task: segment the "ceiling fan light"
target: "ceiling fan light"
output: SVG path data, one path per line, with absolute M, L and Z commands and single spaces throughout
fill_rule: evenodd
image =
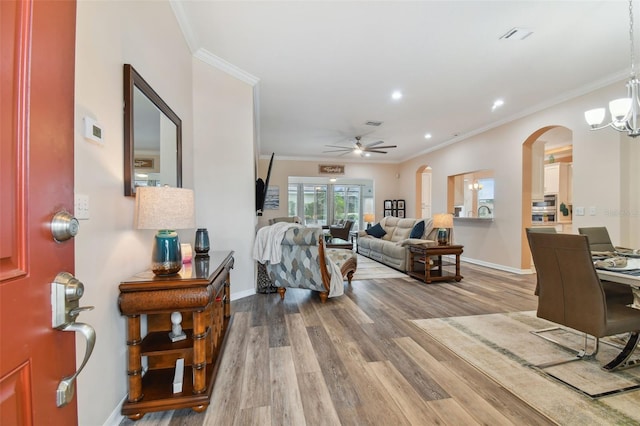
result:
M 359 148 L 355 148 L 354 150 L 354 153 L 358 155 L 362 154 L 363 151 L 358 147 Z
M 613 120 L 618 121 L 622 121 L 627 115 L 631 107 L 631 102 L 632 102 L 631 98 L 621 98 L 613 100 L 609 103 L 609 109 Z
M 598 108 L 590 110 L 584 112 L 586 122 L 593 128 L 596 127 L 602 123 L 605 117 L 605 108 Z

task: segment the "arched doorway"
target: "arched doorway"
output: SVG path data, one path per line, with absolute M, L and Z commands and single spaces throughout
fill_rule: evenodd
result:
M 545 167 L 554 162 L 572 164 L 573 160 L 572 151 L 573 147 L 571 130 L 563 126 L 552 125 L 541 128 L 530 135 L 523 143 L 522 207 L 521 252 L 521 270 L 531 269 L 532 263 L 531 256 L 526 235 L 526 228 L 533 226 L 532 215 L 532 202 L 541 198 L 551 190 L 545 190 Z M 568 199 L 564 193 L 561 200 L 556 199 L 556 203 L 565 203 L 571 199 L 571 194 Z M 569 194 L 572 192 L 572 182 L 569 174 L 567 185 Z M 558 226 L 559 221 L 555 220 L 546 226 Z
M 420 165 L 416 172 L 416 191 L 415 218 L 429 218 L 432 216 L 431 189 L 431 178 L 432 168 L 427 165 Z

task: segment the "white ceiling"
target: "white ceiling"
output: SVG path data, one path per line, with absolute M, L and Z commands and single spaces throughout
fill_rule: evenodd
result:
M 275 153 L 277 157 L 343 159 L 362 161 L 403 161 L 441 145 L 456 141 L 566 99 L 627 77 L 629 70 L 628 2 L 622 1 L 387 1 L 202 1 L 174 0 L 172 4 L 192 51 L 201 49 L 258 79 L 259 136 L 262 156 Z M 364 159 L 350 154 L 340 157 L 323 154 L 327 144 L 349 146 L 349 139 L 360 135 L 364 144 L 379 140 L 399 147 Z M 500 40 L 501 36 L 514 27 L 530 29 L 534 33 L 523 40 Z M 391 99 L 393 90 L 401 90 L 405 96 L 397 102 Z M 504 100 L 504 106 L 492 112 L 491 107 L 498 97 Z M 365 126 L 368 120 L 383 121 L 380 127 Z M 434 136 L 429 141 L 423 137 L 427 131 Z M 620 96 L 626 95 L 621 82 Z

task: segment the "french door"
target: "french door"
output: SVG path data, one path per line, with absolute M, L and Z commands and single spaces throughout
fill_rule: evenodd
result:
M 331 219 L 333 223 L 337 220 L 351 220 L 355 222 L 351 230 L 357 230 L 360 228 L 359 224 L 362 213 L 361 206 L 362 197 L 361 185 L 332 185 L 332 196 L 333 206 L 332 210 L 333 214 Z
M 359 229 L 362 215 L 363 193 L 361 185 L 342 185 L 297 183 L 288 185 L 288 215 L 303 217 L 305 225 L 314 226 L 323 226 L 331 224 L 339 220 L 354 220 L 353 230 Z

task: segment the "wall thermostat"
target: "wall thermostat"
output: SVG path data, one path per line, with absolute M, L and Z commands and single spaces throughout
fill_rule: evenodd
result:
M 102 144 L 104 143 L 103 136 L 103 131 L 102 126 L 93 119 L 89 117 L 84 117 L 84 137 L 89 140 Z

